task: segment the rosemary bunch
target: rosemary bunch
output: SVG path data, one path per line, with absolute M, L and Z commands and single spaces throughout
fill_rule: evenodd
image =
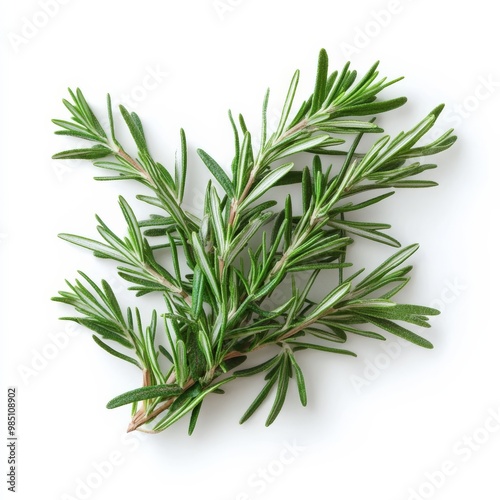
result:
M 299 363 L 300 351 L 308 349 L 355 357 L 354 353 L 341 347 L 352 334 L 385 341 L 384 331 L 430 349 L 432 344 L 401 324 L 429 327 L 428 316 L 438 314 L 433 308 L 394 302 L 395 295 L 408 283 L 411 266 L 406 263 L 418 245 L 403 247 L 369 273 L 358 267 L 348 275 L 348 249 L 354 235 L 399 248 L 400 244 L 385 232 L 389 224 L 353 221 L 351 213 L 362 211 L 394 194 L 394 188 L 432 187 L 437 183 L 413 177 L 437 166 L 420 160 L 449 148 L 456 139 L 451 130 L 432 142 L 421 144 L 420 139 L 431 129 L 444 106 L 437 107 L 410 130 L 389 138 L 376 123 L 374 116 L 404 106 L 406 98 L 380 99 L 379 92 L 398 81 L 379 77 L 377 63 L 361 78 L 347 64 L 341 71 L 329 73 L 327 53 L 320 51 L 315 87 L 310 97 L 292 114 L 300 72 L 293 75 L 276 130 L 267 130 L 268 91 L 264 99 L 260 145 L 256 146 L 242 116 L 229 116 L 234 135 L 234 159 L 226 170 L 208 152 L 198 149 L 199 156 L 215 179 L 206 186 L 203 214 L 190 213 L 184 206 L 187 160 L 186 136 L 181 129 L 179 158 L 171 170 L 152 158 L 140 118 L 120 105 L 119 110 L 138 150 L 126 151 L 115 134 L 113 109 L 109 95 L 107 101 L 109 131 L 103 128 L 79 88 L 63 101 L 71 116 L 70 120 L 53 120 L 60 128 L 56 133 L 90 141 L 90 147 L 55 154 L 54 159 L 87 159 L 108 172 L 96 180 L 134 180 L 150 189 L 149 194 L 136 197 L 155 208 L 147 220 L 139 220 L 128 202 L 120 196 L 119 204 L 128 228 L 127 235 L 118 235 L 97 216 L 99 240 L 63 233 L 59 237 L 92 251 L 96 257 L 116 261 L 118 275 L 128 282 L 138 297 L 151 293 L 162 294 L 165 308 L 145 322 L 138 308 L 122 308 L 107 281 L 96 282 L 84 274 L 53 299 L 71 305 L 79 315 L 67 318 L 92 330 L 94 342 L 111 354 L 142 370 L 142 385 L 109 401 L 109 409 L 131 403 L 133 416 L 128 430 L 162 431 L 189 413 L 189 434 L 194 430 L 204 398 L 211 393 L 222 393 L 222 386 L 240 377 L 265 374 L 265 384 L 240 421 L 247 420 L 274 390 L 274 401 L 265 425 L 270 425 L 282 409 L 291 378 L 296 382 L 302 405 L 307 404 L 306 385 Z M 277 201 L 262 201 L 263 196 L 278 185 L 301 183 L 303 199 L 298 203 L 288 195 L 281 210 L 276 210 Z M 310 299 L 318 278 L 327 272 L 332 288 L 320 302 Z M 247 369 L 233 370 L 258 348 L 269 353 L 267 361 Z M 272 295 L 291 276 L 291 295 L 277 302 Z M 300 167 L 289 160 L 297 153 L 310 154 L 309 166 Z M 360 139 L 367 133 L 374 138 L 370 147 L 360 150 Z M 298 284 L 297 272 L 306 277 Z

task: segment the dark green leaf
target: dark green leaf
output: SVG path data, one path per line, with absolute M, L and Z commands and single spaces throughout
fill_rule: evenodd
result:
M 253 367 L 242 370 L 238 370 L 233 374 L 239 377 L 243 377 L 252 376 L 258 373 L 272 369 L 276 365 L 280 359 L 277 354 L 268 360 L 260 364 Z
M 102 318 L 93 319 L 89 318 L 77 318 L 77 322 L 83 326 L 84 326 L 99 334 L 104 338 L 114 341 L 128 348 L 133 348 L 133 345 L 129 341 L 124 335 L 122 331 L 116 327 L 110 328 L 107 324 L 106 327 Z
M 282 357 L 281 365 L 279 371 L 278 382 L 276 396 L 269 414 L 265 424 L 266 427 L 271 425 L 274 421 L 280 412 L 283 406 L 284 402 L 286 398 L 287 390 L 289 382 L 289 368 L 290 362 L 289 357 L 287 354 Z
M 177 338 L 175 346 L 175 365 L 176 381 L 179 386 L 184 386 L 185 383 L 188 377 L 188 357 L 187 352 L 186 345 L 181 338 Z
M 226 360 L 221 363 L 221 371 L 224 373 L 228 372 L 235 368 L 241 364 L 246 361 L 247 357 L 246 355 L 242 355 L 240 356 L 236 356 Z
M 182 392 L 176 399 L 170 407 L 169 414 L 177 412 L 181 408 L 185 405 L 201 394 L 202 390 L 201 384 L 197 382 Z
M 142 370 L 142 366 L 134 359 L 112 348 L 100 340 L 97 336 L 93 335 L 92 336 L 93 340 L 102 348 L 106 351 L 112 355 L 128 362 L 136 366 L 140 369 Z
M 315 88 L 313 93 L 313 97 L 311 109 L 310 113 L 313 114 L 320 109 L 325 99 L 326 95 L 326 86 L 328 74 L 328 56 L 325 49 L 321 49 L 319 54 Z
M 377 326 L 395 335 L 415 344 L 425 348 L 432 349 L 433 345 L 429 341 L 409 330 L 391 321 L 385 319 L 377 318 L 363 314 L 359 314 L 359 316 L 367 320 Z
M 400 247 L 400 243 L 392 237 L 378 230 L 381 226 L 377 224 L 355 221 L 340 220 L 336 219 L 331 219 L 328 226 L 340 229 L 346 232 L 360 236 L 367 239 L 395 247 Z M 384 225 L 384 228 L 391 227 L 388 225 Z
M 229 178 L 225 172 L 219 164 L 209 155 L 201 149 L 197 149 L 198 154 L 207 167 L 218 182 L 228 195 L 229 197 L 234 198 L 234 188 Z
M 192 233 L 192 241 L 194 253 L 195 257 L 200 268 L 208 282 L 211 289 L 216 298 L 220 301 L 220 290 L 218 280 L 216 279 L 215 272 L 212 265 L 210 263 L 207 255 L 203 247 L 199 237 L 196 233 Z
M 159 350 L 173 365 L 174 361 L 170 353 L 169 353 L 165 347 L 160 344 L 159 346 Z
M 171 407 L 169 412 L 166 417 L 159 422 L 155 428 L 155 430 L 163 430 L 174 423 L 195 407 L 209 394 L 218 390 L 223 385 L 233 380 L 236 377 L 232 376 L 218 382 L 199 392 L 197 390 L 197 395 L 193 395 L 185 404 L 174 407 L 176 401 Z
M 263 103 L 262 111 L 262 115 L 261 138 L 261 150 L 263 149 L 267 141 L 267 111 L 270 91 L 271 90 L 267 89 Z
M 189 374 L 192 379 L 195 380 L 201 379 L 207 370 L 207 366 L 206 359 L 203 353 L 201 352 L 199 344 L 197 339 L 197 335 L 192 330 L 188 330 L 186 341 L 187 352 L 187 356 L 189 368 Z
M 294 355 L 290 353 L 289 357 L 296 376 L 297 383 L 300 400 L 303 406 L 307 406 L 307 395 L 304 377 L 301 369 L 296 360 Z
M 297 69 L 292 78 L 288 92 L 283 108 L 278 126 L 275 134 L 278 137 L 280 137 L 284 131 L 287 120 L 292 106 L 296 91 L 299 79 L 300 73 Z
M 102 137 L 106 137 L 106 135 L 95 115 L 88 104 L 83 94 L 78 87 L 76 90 L 76 97 L 70 90 L 70 93 L 81 111 L 90 128 L 92 128 L 96 133 Z
M 106 406 L 108 409 L 112 409 L 131 403 L 149 399 L 160 398 L 164 399 L 174 397 L 182 393 L 182 388 L 175 384 L 161 384 L 163 385 L 147 386 L 132 390 L 125 393 L 110 400 Z
M 367 276 L 358 284 L 358 288 L 359 287 L 375 282 L 382 277 L 387 275 L 391 271 L 400 265 L 406 260 L 414 253 L 418 250 L 419 244 L 414 244 L 403 248 L 394 254 L 388 259 L 385 261 Z
M 377 101 L 369 103 L 346 107 L 341 116 L 364 116 L 387 112 L 402 106 L 408 101 L 406 97 L 397 98 L 383 101 Z
M 293 163 L 287 163 L 276 168 L 272 170 L 252 189 L 247 197 L 241 205 L 240 205 L 242 209 L 248 206 L 259 198 L 270 189 L 275 186 L 278 181 L 290 171 L 294 167 Z
M 104 280 L 102 280 L 102 287 L 104 292 L 106 296 L 107 301 L 106 301 L 111 310 L 112 310 L 115 317 L 121 324 L 125 325 L 125 321 L 122 312 L 115 295 L 110 285 Z
M 200 412 L 203 401 L 201 401 L 198 405 L 193 408 L 190 419 L 188 431 L 188 435 L 192 435 L 193 432 L 196 426 L 196 425 Z
M 197 335 L 198 345 L 205 358 L 208 367 L 211 368 L 213 367 L 214 359 L 213 360 L 212 346 L 207 334 L 203 329 L 199 329 Z
M 264 387 L 249 407 L 241 418 L 239 423 L 242 424 L 251 417 L 266 398 L 278 379 L 279 371 L 276 371 L 273 377 L 269 379 Z
M 192 287 L 192 313 L 194 319 L 198 319 L 203 305 L 204 299 L 204 276 L 199 265 L 197 265 L 194 270 L 193 282 Z
M 124 106 L 120 104 L 119 108 L 123 118 L 139 150 L 147 152 L 147 146 L 146 142 L 140 121 L 138 117 L 135 113 L 130 114 Z
M 88 148 L 69 150 L 63 151 L 52 156 L 52 159 L 86 159 L 91 160 L 96 159 L 103 158 L 111 154 L 112 152 L 108 147 L 101 145 L 95 145 L 94 147 Z
M 60 135 L 80 138 L 85 140 L 96 141 L 101 141 L 101 138 L 92 134 L 80 131 L 74 130 L 60 130 L 55 132 L 56 135 Z M 52 157 L 54 158 L 52 159 L 58 159 L 56 158 Z
M 181 142 L 181 157 L 178 162 L 176 158 L 175 171 L 175 184 L 177 188 L 177 194 L 179 201 L 183 200 L 185 189 L 185 185 L 187 174 L 187 146 L 185 133 L 183 129 L 180 130 Z
M 287 340 L 286 343 L 294 348 L 294 350 L 309 349 L 317 350 L 334 353 L 347 355 L 356 357 L 357 355 L 350 351 L 321 345 L 302 342 L 300 342 L 293 340 Z
M 122 196 L 119 196 L 119 204 L 129 229 L 129 234 L 134 244 L 134 247 L 141 262 L 144 261 L 144 248 L 142 240 L 143 239 L 142 234 L 140 230 L 139 224 L 135 215 L 130 206 Z
M 291 170 L 278 181 L 273 185 L 277 186 L 286 185 L 297 184 L 301 182 L 302 180 L 303 173 L 300 171 L 295 171 Z

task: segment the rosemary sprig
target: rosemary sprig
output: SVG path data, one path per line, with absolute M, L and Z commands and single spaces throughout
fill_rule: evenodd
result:
M 203 214 L 191 214 L 183 206 L 187 166 L 186 134 L 180 130 L 181 152 L 172 172 L 152 158 L 140 118 L 120 105 L 119 111 L 136 145 L 136 152 L 125 151 L 116 137 L 111 99 L 107 99 L 109 131 L 103 129 L 79 88 L 63 101 L 71 116 L 70 121 L 54 120 L 60 134 L 88 140 L 90 147 L 57 153 L 54 159 L 90 159 L 96 167 L 110 172 L 96 180 L 134 180 L 149 188 L 150 193 L 136 198 L 156 208 L 148 219 L 139 221 L 129 203 L 120 196 L 119 204 L 128 228 L 127 236 L 118 236 L 97 216 L 99 240 L 63 233 L 59 237 L 92 251 L 96 257 L 115 260 L 119 276 L 130 283 L 137 296 L 160 292 L 166 305 L 160 315 L 155 311 L 146 327 L 137 308 L 123 310 L 108 282 L 97 283 L 85 274 L 53 299 L 71 305 L 79 315 L 66 318 L 93 330 L 96 343 L 111 354 L 138 367 L 142 372 L 142 385 L 109 401 L 109 409 L 132 403 L 130 430 L 162 431 L 190 412 L 189 434 L 193 431 L 205 396 L 222 392 L 222 386 L 240 377 L 265 373 L 266 384 L 240 420 L 247 420 L 274 389 L 275 397 L 266 425 L 273 423 L 285 403 L 290 378 L 295 379 L 302 405 L 307 403 L 306 385 L 297 354 L 306 349 L 355 356 L 352 351 L 339 347 L 352 334 L 384 341 L 387 332 L 429 349 L 433 345 L 400 323 L 428 327 L 428 317 L 439 313 L 434 308 L 396 303 L 393 298 L 408 283 L 411 266 L 406 263 L 418 245 L 403 247 L 370 273 L 360 269 L 346 277 L 348 247 L 356 235 L 398 248 L 401 244 L 386 232 L 388 224 L 350 220 L 351 212 L 360 211 L 393 195 L 395 188 L 432 187 L 435 182 L 413 177 L 437 166 L 421 160 L 449 148 L 456 139 L 451 130 L 430 143 L 420 143 L 440 115 L 442 105 L 433 110 L 414 127 L 391 138 L 376 124 L 374 115 L 400 108 L 407 98 L 380 99 L 379 92 L 398 81 L 379 77 L 378 62 L 361 78 L 347 65 L 339 72 L 328 73 L 328 54 L 321 50 L 314 91 L 292 116 L 300 72 L 293 76 L 277 128 L 269 135 L 267 120 L 268 90 L 263 104 L 261 141 L 257 149 L 242 117 L 230 119 L 234 135 L 235 153 L 228 173 L 207 151 L 197 152 L 216 182 L 207 185 Z M 301 183 L 303 200 L 298 205 L 287 195 L 283 210 L 275 211 L 276 201 L 261 201 L 277 185 Z M 318 276 L 325 272 L 331 278 L 331 291 L 317 303 L 310 298 Z M 255 349 L 269 349 L 269 359 L 258 365 L 233 372 Z M 293 277 L 291 295 L 277 303 L 272 297 L 289 274 Z M 310 164 L 301 168 L 291 161 L 296 153 L 310 153 Z M 167 249 L 170 256 L 169 270 L 158 261 L 158 249 Z M 383 193 L 353 203 L 349 197 L 381 189 Z M 360 150 L 360 139 L 367 133 L 376 137 L 370 148 Z M 325 157 L 335 161 L 325 167 Z M 298 272 L 303 279 L 297 284 Z

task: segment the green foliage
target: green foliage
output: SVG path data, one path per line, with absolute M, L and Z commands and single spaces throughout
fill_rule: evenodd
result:
M 400 247 L 398 240 L 386 233 L 389 224 L 351 219 L 353 212 L 359 212 L 394 195 L 394 188 L 429 187 L 436 183 L 413 177 L 437 166 L 418 161 L 449 148 L 456 139 L 451 130 L 429 143 L 422 142 L 443 109 L 439 105 L 410 130 L 390 138 L 375 122 L 374 115 L 396 109 L 405 104 L 407 98 L 383 99 L 379 93 L 399 80 L 379 79 L 378 62 L 361 78 L 347 64 L 340 72 L 329 73 L 327 53 L 320 51 L 315 87 L 312 94 L 294 113 L 299 71 L 293 76 L 277 128 L 270 132 L 267 121 L 268 91 L 264 99 L 260 145 L 256 148 L 242 116 L 237 124 L 230 113 L 235 149 L 231 165 L 221 165 L 201 148 L 196 151 L 218 185 L 207 185 L 203 214 L 192 214 L 183 207 L 188 160 L 186 138 L 182 129 L 180 153 L 171 172 L 152 158 L 140 118 L 120 105 L 119 112 L 136 146 L 136 152 L 126 152 L 116 138 L 111 98 L 106 99 L 110 131 L 104 130 L 79 89 L 63 102 L 71 114 L 70 121 L 53 120 L 60 129 L 55 133 L 88 140 L 90 147 L 56 153 L 54 159 L 89 159 L 98 168 L 112 173 L 97 180 L 134 180 L 149 188 L 149 194 L 136 197 L 156 210 L 147 220 L 138 220 L 131 205 L 121 196 L 118 201 L 127 227 L 127 235 L 118 236 L 97 216 L 100 240 L 64 233 L 59 237 L 93 252 L 96 257 L 116 261 L 118 274 L 138 296 L 154 293 L 164 296 L 165 310 L 153 313 L 149 325 L 144 327 L 139 309 L 122 309 L 108 282 L 97 284 L 84 274 L 54 299 L 72 306 L 79 315 L 67 318 L 92 330 L 95 342 L 107 352 L 141 369 L 144 384 L 109 401 L 108 408 L 132 404 L 133 419 L 128 429 L 163 430 L 190 412 L 189 433 L 193 433 L 204 398 L 213 393 L 223 393 L 221 386 L 240 377 L 265 374 L 265 384 L 240 421 L 246 421 L 274 391 L 274 399 L 265 425 L 273 423 L 284 406 L 290 380 L 294 378 L 301 403 L 307 405 L 306 381 L 296 353 L 306 350 L 355 356 L 349 349 L 340 348 L 353 334 L 384 341 L 383 331 L 430 349 L 432 344 L 400 323 L 428 328 L 428 317 L 439 313 L 430 307 L 395 303 L 393 298 L 408 283 L 411 266 L 406 264 L 418 245 L 403 247 L 370 273 L 358 269 L 347 277 L 349 247 L 358 236 L 393 247 Z M 288 195 L 281 210 L 274 210 L 278 200 L 262 201 L 263 195 L 272 196 L 276 185 L 301 184 L 302 201 L 296 202 Z M 332 289 L 319 301 L 311 300 L 318 278 L 327 273 Z M 261 364 L 232 371 L 257 349 L 271 353 Z M 297 153 L 309 154 L 308 165 L 299 166 L 293 159 Z M 366 133 L 374 137 L 370 147 L 361 148 L 361 139 Z M 281 293 L 286 277 L 291 278 L 291 294 Z M 168 269 L 163 266 L 165 251 L 169 254 Z M 366 197 L 371 190 L 382 190 L 381 194 Z

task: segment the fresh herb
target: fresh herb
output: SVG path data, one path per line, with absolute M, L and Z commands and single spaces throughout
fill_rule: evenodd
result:
M 437 166 L 421 160 L 449 148 L 456 140 L 451 130 L 429 143 L 418 142 L 433 126 L 444 106 L 437 107 L 410 130 L 389 138 L 377 124 L 374 116 L 404 106 L 406 98 L 380 99 L 381 91 L 399 81 L 380 78 L 377 63 L 361 78 L 347 64 L 341 71 L 329 73 L 327 53 L 320 51 L 316 81 L 312 95 L 292 114 L 300 72 L 293 76 L 277 128 L 268 131 L 267 108 L 269 91 L 264 98 L 260 144 L 257 148 L 242 116 L 229 116 L 234 135 L 235 154 L 230 167 L 221 166 L 210 153 L 198 149 L 199 156 L 215 180 L 207 184 L 203 214 L 191 213 L 183 206 L 188 162 L 185 132 L 180 132 L 180 152 L 173 168 L 167 168 L 152 158 L 140 118 L 120 105 L 119 110 L 138 151 L 126 151 L 116 136 L 111 99 L 107 99 L 109 130 L 104 130 L 79 88 L 63 101 L 72 118 L 53 122 L 61 128 L 56 133 L 89 141 L 90 147 L 57 153 L 55 159 L 89 159 L 99 168 L 110 172 L 96 180 L 134 180 L 150 189 L 149 195 L 139 194 L 137 199 L 154 207 L 154 212 L 147 220 L 139 220 L 128 202 L 121 196 L 118 202 L 129 230 L 125 236 L 117 234 L 97 216 L 99 240 L 63 233 L 60 238 L 92 251 L 96 257 L 116 261 L 118 275 L 129 283 L 138 297 L 155 292 L 164 298 L 164 309 L 145 322 L 138 308 L 122 308 L 107 281 L 96 282 L 84 273 L 53 299 L 73 306 L 79 316 L 66 318 L 93 330 L 95 343 L 111 354 L 142 370 L 142 385 L 110 400 L 108 409 L 131 403 L 133 416 L 128 430 L 161 431 L 190 413 L 189 434 L 194 430 L 205 396 L 223 393 L 222 386 L 242 376 L 265 375 L 265 385 L 240 420 L 246 421 L 272 392 L 275 398 L 265 425 L 271 425 L 283 407 L 291 379 L 296 383 L 301 403 L 307 405 L 306 381 L 299 364 L 300 351 L 307 349 L 351 356 L 356 354 L 342 347 L 351 334 L 384 341 L 383 331 L 430 349 L 432 344 L 400 323 L 428 327 L 428 317 L 439 313 L 434 308 L 396 303 L 392 298 L 408 283 L 411 266 L 406 263 L 419 246 L 411 245 L 400 249 L 370 273 L 348 262 L 348 250 L 355 235 L 398 248 L 401 244 L 385 232 L 389 224 L 361 221 L 351 215 L 394 195 L 394 188 L 423 188 L 437 183 L 413 177 Z M 300 183 L 303 197 L 299 203 L 288 194 L 277 210 L 278 200 L 271 199 L 275 186 Z M 327 275 L 332 288 L 319 302 L 311 299 L 319 275 Z M 233 371 L 258 349 L 269 356 L 263 363 Z M 301 167 L 290 161 L 298 153 L 309 154 L 308 166 Z M 364 134 L 373 137 L 370 148 L 359 145 Z M 282 292 L 286 277 L 290 293 Z

